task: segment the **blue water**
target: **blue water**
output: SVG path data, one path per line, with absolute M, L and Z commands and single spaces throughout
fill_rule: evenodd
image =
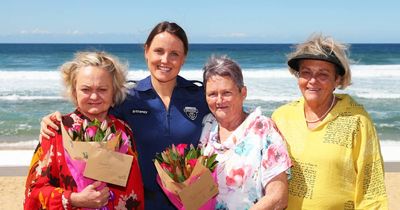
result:
M 41 117 L 55 110 L 66 112 L 72 111 L 72 105 L 61 96 L 62 88 L 58 71 L 58 67 L 66 61 L 71 59 L 76 51 L 87 50 L 104 50 L 117 56 L 124 62 L 129 63 L 129 78 L 136 80 L 141 79 L 148 75 L 143 55 L 143 45 L 139 44 L 0 44 L 0 147 L 2 142 L 6 144 L 13 142 L 28 142 L 37 139 Z M 189 48 L 189 53 L 180 75 L 192 79 L 201 80 L 202 73 L 201 68 L 211 54 L 226 54 L 240 63 L 245 75 L 245 82 L 249 90 L 246 105 L 250 107 L 261 106 L 265 115 L 270 115 L 275 108 L 300 96 L 295 79 L 289 73 L 285 64 L 286 56 L 292 48 L 292 44 L 191 44 Z M 352 65 L 353 85 L 341 92 L 348 93 L 365 106 L 375 122 L 381 140 L 389 140 L 400 141 L 400 44 L 352 44 L 350 50 L 350 58 L 354 61 Z

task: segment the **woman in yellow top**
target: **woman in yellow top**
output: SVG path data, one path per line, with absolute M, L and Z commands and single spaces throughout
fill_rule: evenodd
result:
M 290 72 L 295 75 L 302 97 L 279 108 L 273 113 L 272 117 L 288 144 L 288 149 L 293 162 L 292 173 L 292 178 L 289 183 L 289 198 L 288 209 L 387 209 L 387 195 L 385 190 L 383 162 L 380 149 L 379 140 L 373 122 L 365 109 L 347 94 L 334 94 L 335 88 L 344 89 L 351 83 L 351 74 L 347 52 L 348 46 L 338 42 L 331 38 L 319 35 L 315 35 L 305 42 L 296 46 L 296 50 L 289 55 L 288 63 Z

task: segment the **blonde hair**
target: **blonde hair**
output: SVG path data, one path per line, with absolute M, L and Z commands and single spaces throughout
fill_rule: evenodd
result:
M 121 64 L 117 58 L 105 52 L 77 52 L 73 60 L 65 63 L 60 67 L 61 74 L 65 87 L 65 94 L 77 107 L 77 101 L 74 95 L 76 87 L 77 75 L 78 72 L 81 68 L 89 66 L 94 66 L 103 69 L 111 74 L 112 78 L 113 92 L 113 104 L 120 104 L 126 97 L 126 93 L 127 91 L 125 86 L 127 71 L 127 64 Z
M 334 55 L 337 59 L 340 62 L 341 66 L 336 65 L 336 75 L 342 78 L 338 86 L 339 89 L 344 89 L 351 84 L 351 79 L 350 60 L 347 55 L 349 54 L 348 49 L 350 45 L 342 43 L 336 41 L 331 37 L 327 36 L 323 36 L 320 34 L 312 34 L 308 39 L 308 40 L 303 43 L 299 44 L 295 46 L 295 51 L 288 55 L 288 62 L 295 58 L 304 55 L 324 56 L 327 57 Z M 292 74 L 297 75 L 299 69 L 295 69 L 289 66 L 289 70 Z M 339 74 L 338 68 L 344 72 L 343 76 Z

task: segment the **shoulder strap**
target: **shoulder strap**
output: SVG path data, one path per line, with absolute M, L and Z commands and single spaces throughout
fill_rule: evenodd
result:
M 190 82 L 199 87 L 202 87 L 203 86 L 203 82 L 196 80 L 189 80 Z
M 131 88 L 135 88 L 137 86 L 138 82 L 137 80 L 127 80 L 126 83 L 126 88 L 131 89 Z
M 200 137 L 199 144 L 200 146 L 204 146 L 207 144 L 208 136 L 206 135 L 209 135 L 211 131 L 213 120 L 214 118 L 212 114 L 210 113 L 203 117 L 202 126 L 202 132 Z

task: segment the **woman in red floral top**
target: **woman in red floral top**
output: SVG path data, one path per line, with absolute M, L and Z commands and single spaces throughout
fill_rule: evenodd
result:
M 62 75 L 68 95 L 77 108 L 74 112 L 63 116 L 62 121 L 66 130 L 84 120 L 92 121 L 96 119 L 101 122 L 107 121 L 108 127 L 112 126 L 126 134 L 130 142 L 127 154 L 132 155 L 133 159 L 126 187 L 108 184 L 104 188 L 104 183 L 96 181 L 78 192 L 78 188 L 66 160 L 66 152 L 63 146 L 61 130 L 55 131 L 56 135 L 49 139 L 42 138 L 34 153 L 26 183 L 24 209 L 82 209 L 86 208 L 117 209 L 144 209 L 144 200 L 143 185 L 137 157 L 137 152 L 134 144 L 132 132 L 126 123 L 108 114 L 108 109 L 115 104 L 122 102 L 125 97 L 125 91 L 124 84 L 126 80 L 126 71 L 116 58 L 103 52 L 83 52 L 77 54 L 74 60 L 65 64 L 61 68 Z

